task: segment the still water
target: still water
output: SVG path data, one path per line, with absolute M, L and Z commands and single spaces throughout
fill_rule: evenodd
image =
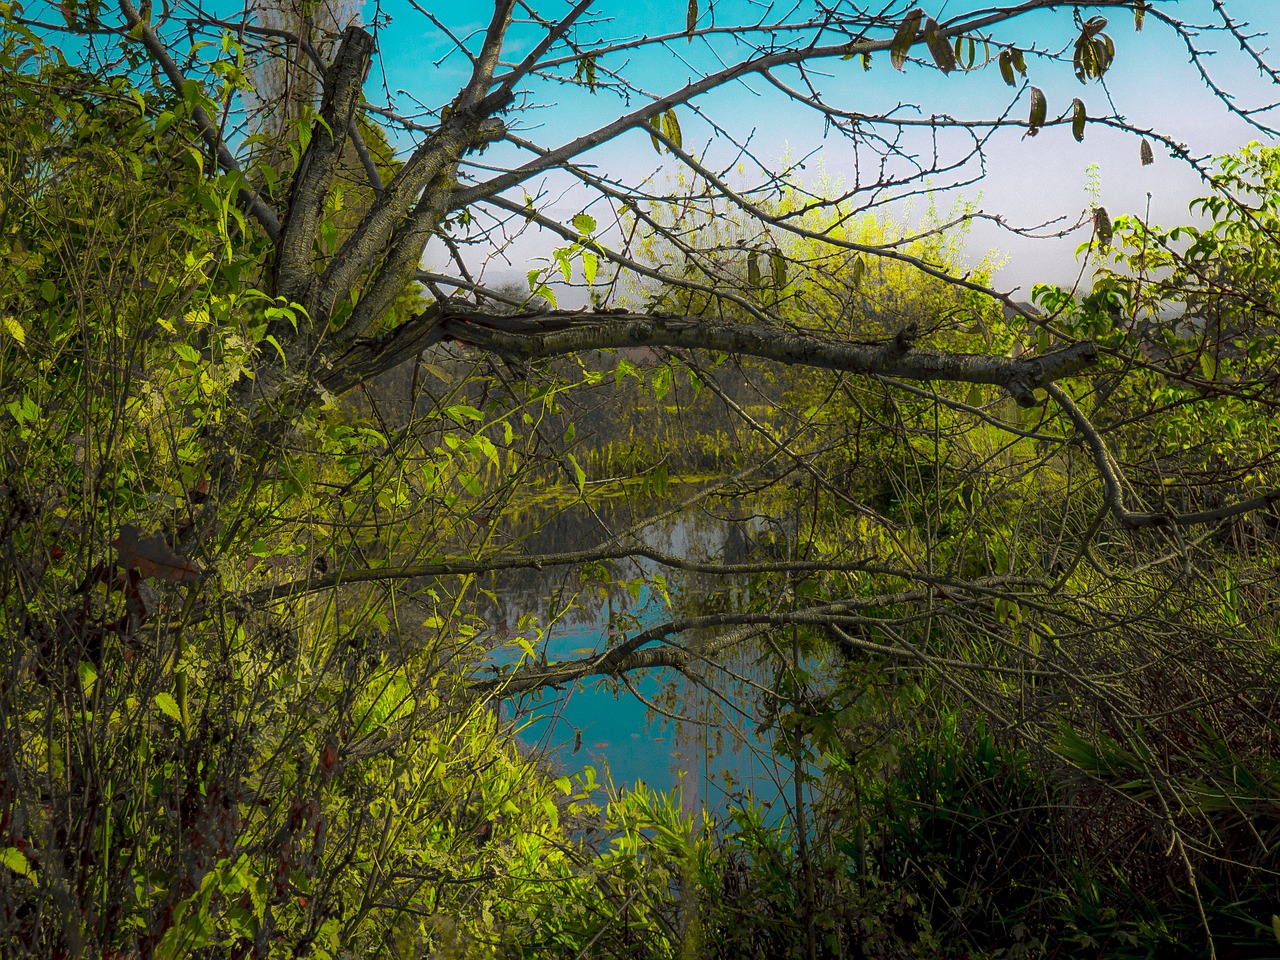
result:
M 611 680 L 592 678 L 574 687 L 508 702 L 507 715 L 518 723 L 521 742 L 551 759 L 562 772 L 573 773 L 589 763 L 620 787 L 640 782 L 667 793 L 680 785 L 684 810 L 721 812 L 748 788 L 757 801 L 775 803 L 789 780 L 789 769 L 775 765 L 766 735 L 761 736 L 746 697 L 732 693 L 733 684 L 717 683 L 714 692 L 674 671 L 630 675 L 632 690 Z M 643 581 L 636 592 L 578 581 L 576 572 L 532 571 L 489 584 L 500 600 L 488 616 L 494 624 L 492 665 L 510 663 L 520 654 L 509 638 L 517 632 L 534 643 L 536 652 L 550 662 L 569 660 L 599 652 L 641 630 L 678 615 L 683 607 L 726 589 L 724 581 L 667 570 L 644 558 L 616 567 L 614 577 Z M 641 536 L 654 549 L 691 559 L 739 562 L 751 554 L 754 537 L 770 522 L 758 517 L 728 519 L 700 513 L 683 515 L 647 526 Z M 591 523 L 571 514 L 549 522 L 535 536 L 533 553 L 585 548 L 607 536 L 610 522 L 596 539 L 590 536 Z M 755 648 L 732 653 L 725 664 L 739 676 L 766 682 Z M 530 612 L 536 615 L 542 630 L 520 623 Z M 564 614 L 553 619 L 550 612 L 568 607 Z

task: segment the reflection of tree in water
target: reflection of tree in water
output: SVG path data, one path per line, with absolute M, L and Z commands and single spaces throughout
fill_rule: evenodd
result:
M 757 728 L 777 681 L 778 658 L 763 641 L 748 641 L 714 664 L 694 664 L 683 674 L 663 670 L 660 684 L 592 683 L 586 696 L 599 697 L 602 711 L 608 707 L 615 686 L 620 697 L 640 696 L 649 708 L 643 742 L 669 754 L 672 767 L 684 773 L 684 802 L 687 810 L 722 806 L 725 796 L 741 796 L 744 788 L 766 798 L 778 798 L 792 771 L 771 757 Z M 579 570 L 516 571 L 489 576 L 483 586 L 498 598 L 481 601 L 480 613 L 495 626 L 496 641 L 504 629 L 512 631 L 521 614 L 536 612 L 542 624 L 576 594 L 576 606 L 561 617 L 550 635 L 551 660 L 568 651 L 555 650 L 557 635 L 573 634 L 573 646 L 603 650 L 660 621 L 749 608 L 772 610 L 779 601 L 776 578 L 762 578 L 748 585 L 706 572 L 673 571 L 644 560 L 610 565 L 613 579 L 665 575 L 671 609 L 655 600 L 644 610 L 623 585 L 584 577 Z M 647 547 L 685 559 L 735 564 L 787 555 L 786 542 L 795 536 L 791 525 L 744 512 L 741 500 L 734 511 L 718 515 L 701 508 L 644 528 L 640 534 Z M 528 520 L 530 529 L 524 541 L 531 554 L 560 552 L 597 546 L 656 510 L 652 501 L 629 502 L 621 499 L 598 504 L 592 513 L 580 505 Z M 707 631 L 688 630 L 667 639 L 676 645 L 699 641 Z M 574 733 L 561 731 L 553 740 L 560 745 L 566 769 L 575 763 L 564 750 Z M 556 712 L 544 699 L 539 708 Z
M 489 622 L 514 624 L 522 615 L 532 613 L 544 621 L 549 613 L 564 609 L 568 600 L 576 596 L 573 607 L 560 618 L 564 624 L 577 627 L 598 624 L 604 641 L 611 610 L 617 617 L 637 612 L 638 604 L 627 585 L 640 577 L 651 584 L 655 575 L 662 575 L 678 611 L 720 607 L 729 596 L 723 579 L 708 574 L 664 570 L 643 558 L 606 562 L 584 569 L 573 567 L 498 571 L 484 576 L 477 612 Z M 530 511 L 510 536 L 519 540 L 529 555 L 555 554 L 595 548 L 652 517 L 659 506 L 651 500 L 616 497 L 587 506 L 580 503 L 540 512 Z M 658 551 L 690 559 L 735 563 L 748 559 L 755 553 L 757 519 L 695 511 L 644 527 L 636 533 L 641 542 Z

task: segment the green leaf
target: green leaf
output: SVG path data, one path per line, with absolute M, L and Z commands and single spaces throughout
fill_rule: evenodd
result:
M 588 285 L 594 284 L 598 268 L 598 256 L 590 251 L 584 251 L 583 256 L 583 269 L 584 277 Z
M 1101 247 L 1105 249 L 1110 246 L 1113 235 L 1113 225 L 1108 213 L 1104 207 L 1098 206 L 1093 213 L 1093 221 L 1095 234 Z
M 593 233 L 597 225 L 595 219 L 584 212 L 574 216 L 572 220 L 573 225 L 580 235 L 585 237 Z
M 1211 381 L 1216 380 L 1218 372 L 1218 359 L 1207 353 L 1201 353 L 1199 360 L 1202 373 L 1206 379 Z
M 447 407 L 444 412 L 447 417 L 459 425 L 463 425 L 465 421 L 478 422 L 483 422 L 483 415 L 479 410 L 472 406 L 464 404 L 460 404 Z
M 589 55 L 581 58 L 577 63 L 574 78 L 575 82 L 585 82 L 590 92 L 594 93 L 596 89 L 596 68 L 595 57 Z
M 648 123 L 649 127 L 656 131 L 662 129 L 662 117 L 656 114 L 648 119 Z M 650 135 L 653 146 L 660 156 L 663 152 L 663 145 L 651 131 Z
M 176 701 L 172 695 L 166 692 L 161 692 L 154 697 L 154 704 L 157 709 L 166 716 L 178 723 L 181 724 L 182 718 L 180 710 Z
M 6 330 L 10 335 L 21 347 L 25 348 L 26 340 L 26 331 L 20 322 L 13 315 L 5 314 L 2 319 L 3 324 Z
M 856 289 L 860 286 L 866 271 L 866 264 L 864 258 L 860 256 L 855 256 L 852 260 L 849 266 L 849 281 L 852 288 Z
M 568 458 L 574 470 L 575 480 L 579 494 L 583 494 L 585 490 L 586 475 L 584 470 L 573 455 L 569 453 Z
M 50 280 L 47 279 L 41 282 L 39 290 L 41 298 L 47 303 L 51 303 L 57 296 L 57 286 Z
M 670 367 L 665 365 L 655 369 L 652 378 L 652 383 L 655 399 L 661 401 L 670 390 L 673 379 L 673 375 Z
M 1072 132 L 1073 136 L 1077 142 L 1082 142 L 1084 138 L 1085 124 L 1087 119 L 1085 106 L 1081 99 L 1075 98 L 1072 103 L 1073 118 L 1072 121 Z
M 32 868 L 24 853 L 15 847 L 6 847 L 0 850 L 0 864 L 23 876 L 34 879 Z
M 689 0 L 687 8 L 686 23 L 687 42 L 692 42 L 693 36 L 696 26 L 699 13 L 698 0 Z
M 747 260 L 747 276 L 748 282 L 751 286 L 756 287 L 760 286 L 761 274 L 758 259 L 758 251 L 752 250 L 748 253 Z
M 1140 144 L 1140 161 L 1142 166 L 1151 165 L 1154 161 L 1153 152 L 1150 144 L 1144 137 Z
M 1047 103 L 1043 92 L 1040 88 L 1033 86 L 1030 92 L 1030 107 L 1028 136 L 1036 136 L 1045 121 L 1047 112 Z
M 1134 9 L 1134 21 L 1135 31 L 1139 32 L 1143 29 L 1147 7 L 1146 0 L 1137 0 Z M 1276 938 L 1280 941 L 1280 933 Z
M 1083 83 L 1092 78 L 1101 78 L 1113 63 L 1115 52 L 1114 44 L 1109 35 L 1100 32 L 1106 25 L 1106 18 L 1096 17 L 1085 23 L 1075 44 L 1073 63 L 1077 78 Z
M 956 58 L 949 43 L 941 35 L 938 24 L 933 18 L 929 17 L 924 20 L 924 34 L 926 43 L 937 66 L 945 74 L 950 73 L 956 66 Z
M 903 70 L 910 48 L 914 44 L 924 12 L 919 7 L 908 14 L 896 32 L 892 41 L 890 50 L 891 64 L 897 70 Z
M 287 367 L 287 359 L 283 348 L 274 335 L 269 334 L 264 337 L 264 342 L 267 342 L 275 348 L 282 362 L 282 367 Z
M 785 286 L 787 277 L 787 261 L 780 251 L 775 248 L 770 251 L 770 267 L 774 286 L 779 289 Z
M 662 114 L 662 131 L 671 142 L 678 148 L 682 147 L 682 137 L 679 125 L 674 109 L 669 109 Z
M 1001 51 L 998 57 L 998 66 L 1002 77 L 1005 83 L 1010 86 L 1016 86 L 1016 81 L 1014 73 L 1012 54 L 1008 49 Z

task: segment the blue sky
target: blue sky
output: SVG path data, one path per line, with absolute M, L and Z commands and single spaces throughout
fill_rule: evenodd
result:
M 1157 147 L 1155 165 L 1144 168 L 1138 163 L 1138 141 L 1133 136 L 1090 126 L 1081 145 L 1063 128 L 1048 129 L 1032 140 L 1013 130 L 996 135 L 988 152 L 989 170 L 980 186 L 965 188 L 960 194 L 1022 226 L 1064 215 L 1073 222 L 1088 205 L 1085 168 L 1096 163 L 1102 203 L 1113 212 L 1143 212 L 1150 191 L 1153 218 L 1166 223 L 1187 219 L 1186 203 L 1202 191 L 1197 176 Z M 1131 14 L 1116 11 L 1107 31 L 1115 41 L 1118 55 L 1104 91 L 1096 82 L 1083 87 L 1067 69 L 1030 58 L 1031 80 L 1045 90 L 1053 117 L 1079 95 L 1093 114 L 1107 112 L 1108 92 L 1120 113 L 1139 125 L 1160 129 L 1202 155 L 1228 152 L 1259 136 L 1209 95 L 1189 64 L 1182 43 L 1152 17 L 1141 34 L 1134 31 Z M 900 74 L 881 56 L 866 74 L 853 61 L 824 63 L 818 80 L 832 101 L 864 111 L 902 101 L 919 105 L 921 114 L 941 113 L 978 119 L 1000 109 L 1012 96 L 995 69 L 945 76 L 931 67 L 910 65 Z M 801 156 L 822 147 L 822 165 L 832 176 L 850 178 L 853 167 L 848 143 L 835 138 L 824 141 L 821 120 L 786 105 L 765 81 L 754 79 L 724 88 L 697 101 L 712 117 L 741 136 L 751 133 L 753 150 L 764 160 Z M 407 3 L 389 0 L 379 8 L 393 19 L 379 35 L 387 88 L 411 93 L 394 96 L 398 106 L 407 110 L 414 99 L 432 107 L 448 102 L 466 79 L 468 64 L 460 55 L 446 56 L 452 43 Z M 588 96 L 570 87 L 541 85 L 533 91 L 538 107 L 519 113 L 517 122 L 531 138 L 551 147 L 614 119 L 625 107 L 618 98 L 603 94 Z M 972 247 L 1000 249 L 1008 259 L 998 285 L 1027 287 L 1037 279 L 1068 282 L 1078 269 L 1072 254 L 1083 234 L 1061 241 L 1027 241 L 982 225 L 973 231 Z M 727 60 L 744 48 L 726 35 L 712 49 L 699 42 L 632 54 L 625 75 L 647 92 L 660 95 L 678 88 L 720 56 Z M 580 40 L 660 34 L 683 29 L 685 2 L 631 3 L 603 0 L 594 8 L 605 13 L 578 28 Z M 657 169 L 661 162 L 642 133 L 632 131 L 588 157 L 601 168 L 636 181 Z M 1069 10 L 1039 13 L 996 32 L 996 39 L 1052 49 L 1069 44 L 1076 33 Z M 477 44 L 492 6 L 486 3 L 457 2 L 430 7 L 457 35 Z M 1214 64 L 1230 87 L 1254 102 L 1280 95 L 1225 51 Z M 1280 4 L 1272 0 L 1231 0 L 1229 10 L 1267 33 L 1280 26 Z M 728 149 L 712 140 L 707 126 L 682 109 L 685 143 L 711 159 Z M 1170 13 L 1201 21 L 1212 19 L 1204 0 L 1166 3 Z M 715 6 L 717 24 L 729 23 L 749 5 L 721 0 Z M 945 17 L 977 5 L 949 0 L 926 5 Z M 537 30 L 515 28 L 512 53 L 524 52 Z M 569 6 L 558 0 L 543 9 L 551 15 Z M 1013 115 L 1026 116 L 1025 93 Z M 373 76 L 367 94 L 378 95 Z M 816 162 L 805 172 L 816 177 Z M 605 63 L 621 66 L 621 56 Z

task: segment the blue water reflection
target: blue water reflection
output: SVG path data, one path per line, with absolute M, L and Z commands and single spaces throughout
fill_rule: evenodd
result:
M 788 770 L 775 767 L 767 738 L 759 737 L 754 719 L 742 711 L 736 698 L 719 697 L 675 671 L 640 672 L 628 678 L 635 693 L 614 680 L 593 678 L 565 691 L 551 690 L 505 703 L 505 715 L 519 724 L 519 740 L 569 774 L 590 763 L 602 776 L 606 769 L 617 786 L 630 786 L 641 780 L 654 789 L 668 792 L 682 782 L 685 810 L 721 812 L 748 788 L 757 801 L 775 805 L 788 781 Z M 556 663 L 600 652 L 634 634 L 673 617 L 685 601 L 708 587 L 696 577 L 676 578 L 644 559 L 632 562 L 631 576 L 647 580 L 635 594 L 621 588 L 605 592 L 577 582 L 556 582 L 551 575 L 517 590 L 506 584 L 494 651 L 490 663 L 503 666 L 519 658 L 521 650 L 504 635 L 517 632 L 519 618 L 535 609 L 545 617 L 550 596 L 583 598 L 542 633 L 532 628 L 520 632 L 534 647 L 538 659 Z M 744 540 L 742 523 L 683 517 L 646 532 L 649 542 L 660 541 L 660 549 L 698 559 L 741 559 Z M 764 682 L 754 649 L 731 653 L 728 664 L 735 674 Z M 680 723 L 654 712 L 639 698 L 692 722 Z M 665 591 L 654 587 L 651 577 L 666 573 Z

